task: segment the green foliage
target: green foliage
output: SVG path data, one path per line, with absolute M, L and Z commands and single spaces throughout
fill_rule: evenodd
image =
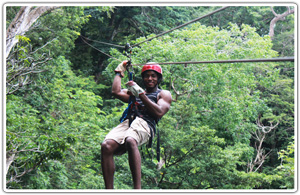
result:
M 68 52 L 75 46 L 73 41 L 79 36 L 82 25 L 88 21 L 88 17 L 84 15 L 83 11 L 84 7 L 73 7 L 63 6 L 62 8 L 56 9 L 46 16 L 39 19 L 40 24 L 25 34 L 35 43 L 32 48 L 37 48 L 47 43 L 51 42 L 46 48 L 42 48 L 40 52 L 49 51 L 51 52 L 51 56 L 55 56 L 63 55 Z
M 18 12 L 21 7 L 19 6 L 7 6 L 6 9 L 6 28 L 8 28 L 10 24 Z
M 275 36 L 273 42 L 274 44 L 273 49 L 279 52 L 280 54 L 280 56 L 293 56 L 295 55 L 294 46 L 294 21 L 294 15 L 290 15 L 286 17 L 286 20 L 278 22 L 280 23 L 278 24 L 276 24 L 275 32 Z
M 108 53 L 113 46 L 110 46 L 97 42 L 98 41 L 115 44 L 123 46 L 142 36 L 147 36 L 153 33 L 159 33 L 184 23 L 202 15 L 202 11 L 206 8 L 189 6 L 188 7 L 176 6 L 134 6 L 136 7 L 128 6 L 118 6 L 111 9 L 103 11 L 103 7 L 86 7 L 84 11 L 86 16 L 89 16 L 89 20 L 83 27 L 81 33 L 84 36 L 94 41 L 89 41 L 90 44 L 104 52 Z M 102 74 L 108 64 L 109 57 L 94 49 L 85 44 L 81 38 L 76 40 L 77 47 L 72 50 L 69 59 L 72 63 L 73 69 L 82 71 L 81 73 L 88 75 L 95 75 L 97 83 L 105 78 Z M 124 49 L 117 48 L 121 53 Z
M 208 26 L 218 27 L 222 29 L 226 29 L 228 27 L 228 23 L 233 22 L 239 26 L 240 29 L 243 24 L 246 24 L 257 29 L 257 33 L 261 36 L 269 35 L 270 25 L 271 20 L 276 17 L 272 12 L 270 6 L 232 6 L 223 11 L 213 15 L 208 18 L 204 18 L 201 22 Z M 273 49 L 279 52 L 280 56 L 294 56 L 294 15 L 292 14 L 277 22 L 275 29 L 275 35 L 273 39 Z M 278 15 L 283 13 L 287 10 L 287 6 L 273 6 L 273 8 Z M 290 6 L 290 9 L 294 9 L 294 6 Z
M 62 7 L 56 9 L 51 12 L 40 17 L 32 26 L 25 36 L 16 35 L 19 41 L 10 53 L 7 59 L 7 85 L 6 83 L 7 90 L 7 94 L 11 94 L 21 88 L 23 88 L 31 83 L 33 75 L 45 71 L 45 67 L 49 61 L 58 56 L 64 55 L 70 51 L 70 49 L 74 47 L 74 41 L 80 33 L 81 26 L 89 19 L 83 15 L 83 7 Z M 9 13 L 15 9 L 7 7 Z
M 35 173 L 36 177 L 28 177 L 29 181 L 27 181 L 28 184 L 27 188 L 30 189 L 63 189 L 67 188 L 68 176 L 65 166 L 59 161 L 54 160 L 50 160 L 46 162 L 45 162 L 43 166 L 38 168 Z
M 146 184 L 145 188 L 182 189 L 194 188 L 199 189 L 229 189 L 280 188 L 276 183 L 279 178 L 274 172 L 266 171 L 266 173 L 246 173 L 247 167 L 256 151 L 251 147 L 252 141 L 252 134 L 256 129 L 256 119 L 263 114 L 266 118 L 277 121 L 285 116 L 272 110 L 269 101 L 274 102 L 264 98 L 263 85 L 265 89 L 271 89 L 277 85 L 281 85 L 277 82 L 280 77 L 277 63 L 259 63 L 237 64 L 172 65 L 163 67 L 164 77 L 163 88 L 171 90 L 174 101 L 169 112 L 160 123 L 162 142 L 162 157 L 166 163 L 159 172 L 151 171 L 156 163 L 146 162 L 145 168 L 150 170 L 145 171 L 143 179 Z M 133 48 L 133 63 L 139 64 L 150 61 L 161 62 L 170 62 L 233 59 L 273 58 L 277 56 L 277 52 L 272 50 L 272 42 L 268 36 L 261 37 L 256 33 L 256 29 L 244 24 L 241 28 L 232 23 L 227 30 L 219 30 L 219 28 L 206 27 L 200 24 L 194 24 L 184 30 L 176 31 L 170 34 L 143 44 L 140 48 Z M 112 80 L 113 76 L 112 72 L 118 62 L 113 61 L 108 66 L 104 74 Z M 114 56 L 121 58 L 121 54 L 117 54 L 114 49 Z M 140 72 L 140 67 L 136 67 L 134 72 Z M 139 38 L 136 43 L 145 39 Z M 284 90 L 289 90 L 285 84 Z M 226 178 L 228 182 L 221 182 Z M 211 135 L 205 134 L 211 131 Z M 289 97 L 293 97 L 291 92 Z M 287 102 L 292 102 L 290 98 Z
M 191 113 L 201 113 L 199 120 L 204 122 L 212 128 L 218 130 L 218 136 L 226 138 L 229 141 L 235 142 L 244 140 L 249 142 L 250 136 L 250 132 L 247 128 L 251 127 L 251 123 L 256 120 L 257 115 L 266 109 L 266 103 L 260 99 L 260 91 L 255 90 L 256 84 L 256 77 L 252 73 L 256 66 L 253 64 L 228 64 L 224 65 L 216 64 L 206 64 L 204 65 L 177 65 L 165 66 L 164 71 L 164 79 L 166 87 L 174 89 L 173 98 L 176 100 L 187 98 L 189 103 L 194 103 L 198 108 Z M 276 56 L 276 52 L 272 51 L 270 39 L 266 37 L 260 37 L 253 31 L 256 30 L 244 24 L 243 29 L 239 30 L 236 25 L 232 24 L 232 28 L 228 31 L 223 30 L 219 31 L 218 28 L 205 27 L 199 24 L 195 24 L 189 29 L 182 31 L 176 31 L 172 35 L 151 41 L 141 49 L 135 49 L 135 53 L 134 63 L 144 63 L 148 61 L 166 62 L 171 61 L 184 61 L 217 60 L 228 59 L 229 56 L 234 59 L 239 58 L 246 59 L 267 57 L 267 58 Z M 184 41 L 185 37 L 190 38 Z M 244 35 L 247 31 L 247 36 Z
M 280 166 L 277 167 L 278 173 L 277 173 L 281 178 L 282 184 L 280 187 L 280 188 L 287 189 L 294 189 L 295 174 L 294 161 L 295 161 L 294 157 L 295 147 L 294 139 L 293 137 L 293 141 L 289 143 L 286 150 L 282 150 L 279 152 L 278 153 L 278 157 L 281 161 L 281 162 Z
M 91 78 L 84 78 L 76 77 L 70 69 L 69 64 L 62 56 L 53 62 L 51 70 L 44 74 L 39 75 L 40 79 L 38 79 L 36 85 L 29 90 L 22 92 L 23 100 L 26 104 L 30 104 L 29 108 L 36 108 L 35 110 L 31 109 L 25 109 L 24 106 L 15 106 L 16 102 L 12 99 L 9 99 L 8 104 L 9 113 L 16 109 L 10 109 L 14 106 L 20 109 L 26 110 L 26 112 L 17 112 L 21 116 L 10 114 L 7 120 L 8 129 L 12 129 L 17 130 L 16 135 L 23 137 L 21 144 L 27 144 L 33 141 L 37 144 L 30 147 L 35 147 L 39 146 L 41 153 L 34 153 L 31 158 L 35 163 L 39 158 L 43 158 L 43 164 L 38 164 L 42 168 L 36 173 L 46 178 L 52 177 L 49 175 L 44 175 L 45 168 L 49 167 L 48 161 L 52 159 L 62 160 L 59 162 L 65 172 L 60 169 L 58 177 L 65 177 L 77 179 L 85 175 L 80 175 L 87 172 L 95 173 L 95 170 L 99 170 L 99 164 L 94 164 L 94 159 L 99 157 L 100 144 L 104 136 L 101 132 L 101 127 L 104 120 L 103 113 L 99 108 L 102 104 L 102 99 L 91 91 L 92 86 L 96 85 Z M 44 187 L 39 183 L 34 184 L 34 181 L 23 181 L 24 186 L 38 188 L 68 188 L 74 180 L 68 179 L 65 184 L 57 185 L 55 180 L 50 180 Z M 26 129 L 32 140 L 28 141 L 25 136 L 21 134 L 22 130 L 26 132 Z M 87 188 L 90 184 L 76 183 L 76 187 Z M 16 117 L 22 117 L 26 122 L 18 120 Z M 25 127 L 16 128 L 15 123 Z M 23 158 L 27 159 L 29 154 L 26 152 Z M 21 155 L 15 163 L 20 163 Z M 92 150 L 90 148 L 95 145 L 99 145 Z M 30 129 L 23 125 L 30 124 Z M 96 176 L 93 180 L 99 180 Z M 8 145 L 7 149 L 11 149 Z
M 97 7 L 63 7 L 52 12 L 39 19 L 38 23 L 24 36 L 19 36 L 20 42 L 10 59 L 16 59 L 22 64 L 30 64 L 29 53 L 38 49 L 32 56 L 35 61 L 45 53 L 53 59 L 40 67 L 45 71 L 31 76 L 31 84 L 6 97 L 6 153 L 8 157 L 15 156 L 6 176 L 7 180 L 24 172 L 29 171 L 6 185 L 8 189 L 104 189 L 100 158 L 101 143 L 108 131 L 118 123 L 123 111 L 127 105 L 111 97 L 110 91 L 115 69 L 119 62 L 105 57 L 97 51 L 87 46 L 83 47 L 81 39 L 77 39 L 80 34 L 94 40 L 117 43 L 123 45 L 127 42 L 134 44 L 153 36 L 157 33 L 171 28 L 212 11 L 217 7 Z M 163 81 L 160 87 L 171 91 L 173 99 L 170 111 L 159 122 L 161 161 L 156 161 L 156 137 L 152 148 L 142 147 L 142 189 L 294 189 L 294 144 L 287 139 L 294 136 L 294 63 L 269 63 L 184 64 L 163 66 Z M 239 59 L 271 58 L 292 52 L 291 48 L 280 50 L 276 39 L 272 41 L 267 35 L 268 27 L 263 19 L 270 20 L 272 15 L 268 7 L 254 6 L 232 7 L 207 19 L 135 47 L 132 55 L 133 65 L 151 61 L 160 62 L 170 62 Z M 263 146 L 264 152 L 271 152 L 257 172 L 247 172 L 249 164 L 257 153 L 253 136 L 258 127 L 256 123 L 257 118 L 264 125 L 279 123 L 278 127 L 266 136 Z M 116 170 L 115 177 L 115 189 L 132 189 L 132 182 L 127 154 L 115 157 Z M 92 44 L 120 60 L 127 59 L 120 50 L 94 43 Z M 280 36 L 291 38 L 292 28 L 288 22 L 294 20 L 291 14 L 287 21 L 279 24 L 288 31 Z M 142 86 L 142 81 L 139 75 L 141 67 L 134 66 L 135 81 Z M 7 11 L 8 21 L 11 21 L 18 8 L 10 7 Z M 123 88 L 128 79 L 126 75 L 122 82 Z M 279 12 L 281 7 L 274 7 Z

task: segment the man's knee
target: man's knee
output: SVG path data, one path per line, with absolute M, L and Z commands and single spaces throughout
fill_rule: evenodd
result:
M 108 140 L 104 141 L 101 145 L 101 150 L 103 154 L 112 154 L 114 151 L 113 142 L 109 141 L 111 140 Z
M 127 149 L 131 149 L 136 148 L 138 147 L 138 143 L 137 142 L 134 138 L 130 137 L 127 137 L 125 141 L 125 145 Z

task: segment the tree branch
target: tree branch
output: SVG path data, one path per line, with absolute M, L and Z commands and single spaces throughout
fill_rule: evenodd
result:
M 276 125 L 272 125 L 270 122 L 271 125 L 269 126 L 264 126 L 260 121 L 260 115 L 256 122 L 257 126 L 258 126 L 258 130 L 253 133 L 252 132 L 252 137 L 255 138 L 256 142 L 255 140 L 254 146 L 256 150 L 256 154 L 255 159 L 250 161 L 247 166 L 248 166 L 249 169 L 246 171 L 251 172 L 255 172 L 262 166 L 265 161 L 266 158 L 268 157 L 272 150 L 271 150 L 266 154 L 263 153 L 265 152 L 264 149 L 263 150 L 262 145 L 265 139 L 266 135 L 267 134 L 269 133 L 278 126 L 279 122 L 276 123 Z M 257 167 L 254 171 L 254 169 L 257 165 Z M 267 128 L 270 130 L 265 130 Z
M 287 11 L 282 14 L 277 14 L 274 10 L 272 6 L 271 5 L 271 10 L 275 17 L 271 20 L 270 25 L 269 31 L 269 35 L 271 38 L 272 40 L 274 36 L 275 23 L 276 25 L 277 21 L 282 20 L 284 20 L 285 17 L 289 15 L 294 13 L 294 9 L 291 10 L 288 6 L 287 9 Z

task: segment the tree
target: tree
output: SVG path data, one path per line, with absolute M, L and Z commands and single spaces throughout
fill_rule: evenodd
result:
M 11 50 L 18 41 L 17 35 L 21 36 L 25 34 L 36 20 L 42 15 L 47 12 L 55 9 L 59 7 L 57 6 L 49 6 L 37 7 L 35 8 L 31 6 L 24 6 L 26 7 L 21 7 L 14 19 L 9 26 L 6 32 L 6 58 L 7 58 Z
M 248 168 L 247 172 L 256 172 L 263 164 L 268 157 L 272 150 L 270 150 L 266 155 L 263 146 L 264 141 L 266 137 L 266 135 L 276 128 L 278 126 L 279 122 L 277 122 L 274 126 L 271 121 L 271 123 L 270 126 L 265 126 L 261 123 L 261 119 L 259 117 L 257 121 L 258 130 L 253 133 L 253 137 L 255 140 L 255 146 L 256 154 L 255 159 L 248 163 L 249 170 Z M 255 167 L 255 171 L 254 169 Z
M 6 168 L 7 174 L 7 183 L 14 183 L 25 176 L 28 173 L 33 171 L 47 161 L 47 159 L 58 159 L 62 157 L 62 153 L 67 147 L 63 141 L 54 136 L 39 136 L 45 132 L 38 132 L 37 129 L 43 129 L 42 123 L 44 115 L 40 113 L 41 106 L 46 106 L 43 104 L 39 104 L 32 99 L 29 101 L 33 104 L 23 102 L 21 98 L 24 94 L 28 94 L 28 90 L 34 93 L 37 91 L 32 88 L 38 89 L 43 88 L 38 75 L 48 70 L 51 70 L 55 64 L 51 63 L 52 58 L 57 58 L 58 53 L 63 55 L 72 46 L 74 38 L 79 35 L 75 32 L 86 19 L 81 13 L 81 8 L 64 7 L 41 17 L 36 18 L 44 11 L 48 9 L 41 7 L 34 8 L 22 7 L 8 29 L 11 40 L 13 40 L 13 36 L 18 41 L 9 54 L 6 65 L 7 83 L 7 133 L 7 154 L 6 152 L 7 164 Z M 30 27 L 34 21 L 30 16 L 37 19 L 35 25 Z M 10 11 L 16 11 L 17 9 L 6 7 Z M 58 43 L 64 40 L 63 47 Z M 29 20 L 19 20 L 23 17 Z M 64 12 L 65 18 L 60 17 Z M 54 143 L 46 147 L 47 143 Z M 8 17 L 8 22 L 12 19 Z M 60 23 L 56 22 L 59 18 Z M 53 29 L 56 30 L 54 35 Z M 16 33 L 21 34 L 23 35 L 16 35 Z M 38 101 L 42 96 L 37 98 Z M 10 46 L 14 43 L 10 42 Z M 12 14 L 7 15 L 12 16 Z
M 90 161 L 95 158 L 97 147 L 90 149 L 100 141 L 104 118 L 99 108 L 102 103 L 102 99 L 91 91 L 90 87 L 97 88 L 91 78 L 85 78 L 77 77 L 70 69 L 70 63 L 62 57 L 54 60 L 50 66 L 52 66 L 52 70 L 40 74 L 40 78 L 36 79 L 36 85 L 26 90 L 22 90 L 18 92 L 19 97 L 13 95 L 9 95 L 7 107 L 7 157 L 14 155 L 13 161 L 8 169 L 7 178 L 7 184 L 9 188 L 27 188 L 31 187 L 36 188 L 54 188 L 58 186 L 55 180 L 44 186 L 37 180 L 33 178 L 38 175 L 45 175 L 44 179 L 48 180 L 53 174 L 46 174 L 49 167 L 61 166 L 57 171 L 57 177 L 68 176 L 68 181 L 64 187 L 69 188 L 74 181 L 77 185 L 76 179 L 80 178 L 88 171 L 92 172 L 94 167 L 89 168 L 85 165 L 96 166 L 100 166 L 99 164 L 95 165 Z M 85 172 L 81 169 L 86 166 Z M 68 174 L 62 173 L 64 169 Z M 30 172 L 32 176 L 26 174 Z
M 228 23 L 231 22 L 237 24 L 240 28 L 242 24 L 246 24 L 256 28 L 258 34 L 262 36 L 266 35 L 270 35 L 272 37 L 273 45 L 273 49 L 279 52 L 281 56 L 294 56 L 294 20 L 293 14 L 294 10 L 292 7 L 280 6 L 268 7 L 270 6 L 233 6 L 228 8 L 227 8 L 225 12 L 221 12 L 213 15 L 208 18 L 201 20 L 202 24 L 213 26 L 217 26 L 222 29 L 226 29 L 228 27 Z M 276 23 L 276 29 L 274 24 Z M 283 14 L 276 14 L 281 13 Z
M 78 37 L 78 32 L 82 24 L 87 21 L 88 17 L 83 17 L 82 8 L 78 7 L 73 8 L 65 7 L 60 8 L 54 7 L 38 7 L 34 8 L 30 7 L 22 7 L 15 18 L 12 21 L 8 28 L 7 54 L 9 53 L 6 60 L 6 94 L 11 94 L 28 85 L 33 83 L 31 78 L 33 74 L 38 74 L 46 70 L 43 67 L 47 65 L 48 62 L 58 55 L 62 55 L 69 50 L 70 47 L 73 47 L 73 40 Z M 42 17 L 38 17 L 47 10 L 52 10 L 56 8 L 56 10 Z M 61 14 L 65 15 L 65 17 L 61 19 Z

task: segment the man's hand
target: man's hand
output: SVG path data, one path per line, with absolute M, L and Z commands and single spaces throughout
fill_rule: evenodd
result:
M 126 70 L 126 66 L 128 61 L 126 60 L 124 61 L 118 65 L 116 69 L 114 70 L 116 73 L 120 73 L 122 78 L 124 77 L 124 73 Z
M 128 91 L 132 93 L 135 97 L 140 97 L 138 96 L 145 93 L 145 92 L 140 86 L 133 81 L 130 81 L 126 83 L 126 85 L 128 89 Z

